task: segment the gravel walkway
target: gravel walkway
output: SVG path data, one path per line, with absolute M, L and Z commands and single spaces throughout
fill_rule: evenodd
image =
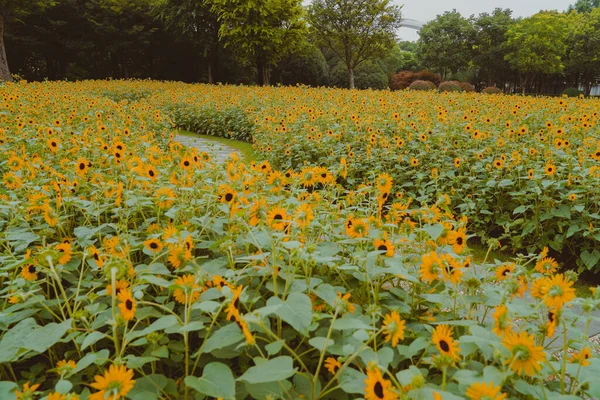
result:
M 220 163 L 225 162 L 231 153 L 236 153 L 241 156 L 240 151 L 232 147 L 213 141 L 198 137 L 185 136 L 181 135 L 177 135 L 174 139 L 175 141 L 180 143 L 185 146 L 197 148 L 201 152 L 206 152 L 213 155 L 215 161 Z

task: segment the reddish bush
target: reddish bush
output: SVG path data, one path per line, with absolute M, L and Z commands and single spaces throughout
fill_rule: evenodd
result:
M 402 90 L 408 88 L 413 81 L 417 80 L 416 73 L 409 71 L 402 71 L 394 75 L 393 75 L 390 81 L 390 90 Z
M 433 82 L 429 81 L 419 80 L 415 80 L 409 87 L 410 90 L 422 90 L 426 91 L 431 90 L 435 90 L 436 86 Z
M 475 91 L 475 87 L 471 84 L 467 82 L 459 82 L 458 84 L 464 93 L 465 92 L 473 92 Z
M 428 70 L 424 70 L 417 73 L 418 77 L 416 78 L 419 80 L 428 81 L 434 83 L 436 87 L 440 84 L 441 80 L 441 76 Z
M 484 89 L 483 89 L 481 93 L 490 94 L 501 94 L 503 93 L 502 90 L 494 86 L 495 87 L 487 87 Z
M 439 75 L 427 70 L 415 72 L 409 71 L 402 71 L 392 76 L 390 83 L 390 88 L 393 90 L 402 90 L 408 88 L 414 82 L 419 80 L 422 81 L 428 81 L 433 83 L 437 87 L 441 79 Z

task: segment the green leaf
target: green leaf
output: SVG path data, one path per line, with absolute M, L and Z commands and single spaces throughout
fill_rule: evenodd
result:
M 136 378 L 136 382 L 134 388 L 128 393 L 127 397 L 133 400 L 156 400 L 163 397 L 161 392 L 167 385 L 170 380 L 163 375 L 157 374 L 152 374 L 140 378 Z
M 73 388 L 73 384 L 69 381 L 68 380 L 60 379 L 55 386 L 55 390 L 61 394 L 66 394 Z
M 342 318 L 335 320 L 333 324 L 333 329 L 340 330 L 360 329 L 369 330 L 375 330 L 376 328 L 367 323 L 366 323 L 361 320 L 357 318 L 351 317 L 342 317 Z
M 312 322 L 312 304 L 309 297 L 302 293 L 294 292 L 289 295 L 285 302 L 276 297 L 271 297 L 267 302 L 267 306 L 273 306 L 282 305 L 273 312 L 284 321 L 291 325 L 294 329 L 304 335 L 308 335 L 308 329 Z
M 530 206 L 528 205 L 522 205 L 514 209 L 513 214 L 513 215 L 525 212 L 526 210 L 530 208 Z
M 0 363 L 10 362 L 16 360 L 18 353 L 23 353 L 22 349 L 24 346 L 25 338 L 29 336 L 29 334 L 39 327 L 33 318 L 28 318 L 21 321 L 18 324 L 11 328 L 5 333 L 0 342 Z
M 347 367 L 340 373 L 339 378 L 340 387 L 344 392 L 352 394 L 365 394 L 365 381 L 367 377 L 365 374 L 358 371 L 354 369 Z
M 82 345 L 81 346 L 81 350 L 83 350 L 100 340 L 106 336 L 102 333 L 97 331 L 94 331 L 87 335 L 83 341 Z
M 396 373 L 396 376 L 398 380 L 403 386 L 407 386 L 410 385 L 415 377 L 422 377 L 423 375 L 421 371 L 415 366 L 410 365 L 408 369 Z
M 129 355 L 126 357 L 127 363 L 127 367 L 137 369 L 150 362 L 159 360 L 159 358 L 153 357 L 138 357 L 133 355 Z
M 37 329 L 29 334 L 24 341 L 24 348 L 41 353 L 45 351 L 58 342 L 67 331 L 71 328 L 72 324 L 70 319 L 69 319 L 59 324 L 51 323 L 46 325 L 39 329 Z
M 588 270 L 592 270 L 600 260 L 600 251 L 596 250 L 595 250 L 591 253 L 587 250 L 586 250 L 582 252 L 580 256 L 585 265 L 588 269 Z
M 7 381 L 0 381 L 0 398 L 3 399 L 8 400 L 12 400 L 16 399 L 16 395 L 14 394 L 14 390 L 18 388 L 18 385 L 16 383 Z
M 178 325 L 179 321 L 174 315 L 168 315 L 160 318 L 155 321 L 150 325 L 142 330 L 132 331 L 127 334 L 126 337 L 129 342 L 136 338 L 140 337 L 145 336 L 155 331 L 162 330 Z
M 244 381 L 253 384 L 274 382 L 286 379 L 294 375 L 296 370 L 293 366 L 293 361 L 291 357 L 287 356 L 280 356 L 264 362 L 258 365 L 249 368 L 238 380 Z
M 208 353 L 214 350 L 216 350 L 233 345 L 244 339 L 243 333 L 235 322 L 224 326 L 220 328 L 211 335 L 206 341 L 203 348 L 203 353 Z
M 231 399 L 235 399 L 236 392 L 235 389 L 235 381 L 230 368 L 225 364 L 218 362 L 213 362 L 206 365 L 203 371 L 202 377 L 187 376 L 184 381 L 186 385 L 192 388 L 202 394 L 216 398 Z
M 430 236 L 434 241 L 438 239 L 441 234 L 443 233 L 444 229 L 443 225 L 439 224 L 432 225 L 428 224 L 424 224 L 423 228 Z
M 336 343 L 332 339 L 328 339 L 325 337 L 314 337 L 310 339 L 309 338 L 308 342 L 310 345 L 321 351 L 322 350 L 324 349 L 326 342 L 328 347 Z

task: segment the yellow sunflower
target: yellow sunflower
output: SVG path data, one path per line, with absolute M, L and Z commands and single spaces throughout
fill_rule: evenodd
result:
M 589 347 L 583 347 L 580 351 L 572 355 L 569 361 L 573 363 L 578 363 L 582 365 L 582 366 L 586 366 L 590 364 L 589 360 L 592 356 L 591 351 Z
M 441 354 L 449 357 L 455 361 L 459 359 L 459 355 L 460 351 L 457 344 L 452 337 L 453 331 L 453 327 L 443 324 L 442 325 L 438 325 L 433 333 L 433 337 L 432 338 L 433 342 Z
M 512 331 L 508 331 L 501 342 L 511 353 L 510 357 L 505 362 L 514 372 L 520 375 L 535 376 L 542 368 L 541 363 L 547 358 L 542 346 L 536 346 L 534 336 L 525 332 L 516 333 Z
M 424 282 L 428 284 L 432 283 L 434 281 L 439 279 L 439 275 L 441 271 L 441 262 L 438 255 L 433 251 L 422 255 L 421 260 L 421 266 L 419 271 L 420 279 Z
M 267 214 L 267 225 L 271 227 L 272 229 L 280 231 L 284 231 L 287 227 L 290 220 L 289 216 L 286 209 L 281 207 L 273 207 Z
M 35 265 L 29 264 L 22 267 L 20 274 L 21 277 L 28 281 L 34 281 L 38 279 L 38 273 L 37 268 Z
M 332 357 L 328 357 L 325 361 L 324 365 L 327 370 L 332 374 L 335 374 L 338 369 L 341 368 L 341 364 L 336 358 Z
M 201 291 L 197 289 L 200 287 L 196 282 L 195 276 L 191 274 L 184 275 L 175 279 L 174 284 L 180 286 L 174 290 L 174 296 L 175 300 L 181 304 L 186 304 L 186 298 L 188 303 L 192 303 L 197 300 L 200 295 Z
M 573 282 L 572 282 L 565 278 L 563 274 L 557 274 L 546 279 L 543 289 L 542 289 L 545 296 L 543 300 L 547 307 L 551 309 L 553 308 L 560 309 L 562 306 L 575 298 L 575 291 L 573 288 Z
M 146 249 L 150 250 L 151 252 L 156 253 L 161 251 L 163 247 L 163 245 L 160 240 L 156 239 L 157 238 L 152 238 L 145 241 L 144 240 L 144 245 Z
M 502 337 L 509 331 L 511 330 L 511 325 L 512 321 L 508 316 L 508 310 L 506 305 L 501 305 L 496 307 L 494 313 L 493 312 L 494 324 L 492 330 L 495 333 L 499 336 Z
M 488 383 L 479 382 L 475 382 L 468 387 L 466 391 L 466 395 L 468 399 L 473 400 L 501 400 L 505 399 L 507 395 L 501 392 L 501 387 L 497 386 L 492 382 Z
M 365 381 L 365 400 L 394 400 L 398 399 L 398 395 L 395 392 L 392 383 L 388 380 L 384 379 L 381 372 L 377 366 L 373 364 L 369 364 L 367 368 L 367 378 Z
M 374 241 L 374 246 L 377 251 L 383 251 L 386 257 L 392 257 L 394 254 L 394 246 L 392 242 L 387 239 L 378 239 Z
M 557 271 L 558 265 L 558 264 L 554 258 L 550 257 L 546 257 L 541 259 L 536 263 L 535 267 L 535 271 L 548 275 L 550 275 Z
M 125 397 L 130 390 L 134 387 L 135 381 L 133 379 L 133 370 L 129 370 L 123 365 L 118 366 L 113 364 L 109 368 L 103 375 L 97 375 L 94 377 L 95 381 L 89 385 L 100 392 L 89 395 L 89 400 L 102 400 L 106 399 L 117 400 Z
M 383 328 L 386 336 L 385 342 L 389 342 L 391 340 L 393 347 L 397 346 L 399 340 L 404 340 L 405 321 L 401 319 L 400 315 L 397 311 L 393 311 L 384 317 L 384 324 Z
M 126 321 L 133 320 L 136 309 L 136 302 L 132 295 L 130 290 L 124 289 L 126 290 L 121 290 L 117 296 L 119 302 L 118 306 L 121 313 L 123 317 Z
M 497 267 L 495 274 L 498 281 L 500 281 L 504 280 L 510 276 L 514 271 L 516 266 L 514 263 L 506 263 Z

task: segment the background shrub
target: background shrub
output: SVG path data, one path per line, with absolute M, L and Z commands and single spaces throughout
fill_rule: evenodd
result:
M 438 87 L 438 91 L 441 92 L 461 92 L 462 90 L 461 85 L 460 87 L 460 82 L 456 81 L 446 81 L 441 83 Z
M 419 80 L 432 82 L 436 87 L 440 83 L 441 79 L 440 75 L 427 70 L 415 72 L 411 71 L 402 71 L 392 76 L 390 83 L 390 89 L 395 90 L 402 90 L 410 87 L 412 83 Z
M 581 94 L 583 94 L 583 91 L 582 91 L 577 88 L 573 87 L 568 87 L 570 88 L 567 88 L 560 93 L 563 95 L 567 95 L 567 97 L 577 97 Z
M 417 80 L 412 83 L 409 88 L 411 90 L 426 90 L 424 91 L 431 90 L 435 90 L 436 88 L 435 84 L 433 82 L 421 80 Z
M 502 90 L 497 87 L 493 86 L 491 87 L 487 87 L 483 89 L 481 93 L 490 94 L 499 94 L 503 93 Z
M 461 82 L 457 85 L 459 85 L 463 92 L 473 92 L 475 91 L 475 87 L 471 84 L 467 82 Z

